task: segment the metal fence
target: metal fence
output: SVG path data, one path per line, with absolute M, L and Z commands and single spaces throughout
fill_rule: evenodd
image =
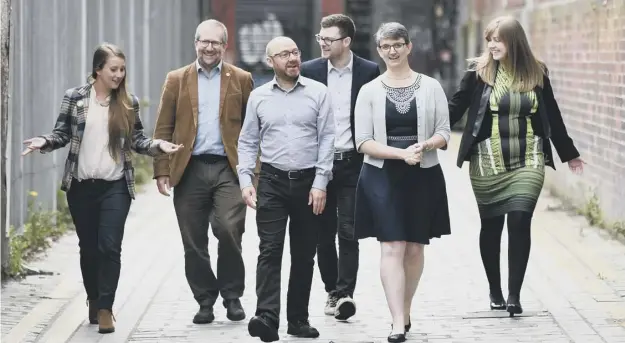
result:
M 96 46 L 103 42 L 114 43 L 123 49 L 127 57 L 127 77 L 130 90 L 147 104 L 142 107 L 142 118 L 148 135 L 152 134 L 155 121 L 155 113 L 166 72 L 193 61 L 193 33 L 207 6 L 200 0 L 12 0 L 11 51 L 8 151 L 9 195 L 9 223 L 19 229 L 26 219 L 28 195 L 31 190 L 38 193 L 37 200 L 45 207 L 52 209 L 56 207 L 56 197 L 68 147 L 46 155 L 32 154 L 24 158 L 20 156 L 24 139 L 52 131 L 58 111 L 65 89 L 83 84 L 91 70 L 92 55 Z

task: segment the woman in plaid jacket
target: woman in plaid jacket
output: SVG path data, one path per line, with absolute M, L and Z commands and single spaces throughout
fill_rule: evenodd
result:
M 131 202 L 135 197 L 135 185 L 131 151 L 152 156 L 164 153 L 173 154 L 183 146 L 160 140 L 153 140 L 145 136 L 139 114 L 139 103 L 137 97 L 129 93 L 126 88 L 125 54 L 117 47 L 110 44 L 103 44 L 94 51 L 92 72 L 87 84 L 67 90 L 64 96 L 57 121 L 52 133 L 23 141 L 27 146 L 22 155 L 38 150 L 45 153 L 70 145 L 61 187 L 66 192 L 69 207 L 79 240 L 80 262 L 84 285 L 88 298 L 90 324 L 99 324 L 99 333 L 114 332 L 112 308 L 121 268 L 120 254 L 125 223 Z

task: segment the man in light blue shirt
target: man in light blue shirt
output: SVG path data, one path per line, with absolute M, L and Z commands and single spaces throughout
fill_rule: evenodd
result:
M 280 275 L 287 220 L 290 220 L 289 231 L 291 254 L 291 267 L 287 303 L 288 334 L 306 338 L 318 338 L 319 332 L 308 322 L 309 314 L 308 310 L 320 216 L 325 206 L 326 188 L 332 177 L 335 126 L 327 87 L 318 82 L 299 75 L 300 52 L 295 43 L 288 37 L 276 37 L 267 46 L 267 60 L 274 70 L 275 79 L 251 92 L 247 107 L 246 117 L 239 139 L 238 147 L 239 163 L 237 167 L 243 197 L 248 206 L 256 209 L 256 219 L 260 241 L 260 251 L 257 267 L 257 303 L 256 316 L 249 321 L 248 330 L 252 337 L 258 337 L 264 342 L 277 341 L 280 314 Z M 252 181 L 259 148 L 261 152 L 261 167 L 258 184 L 258 200 Z
M 228 319 L 235 321 L 243 320 L 246 316 L 240 300 L 245 288 L 245 271 L 241 250 L 242 237 L 245 230 L 246 207 L 241 198 L 236 169 L 238 158 L 236 147 L 249 95 L 254 86 L 251 74 L 222 60 L 228 41 L 226 26 L 215 20 L 208 20 L 197 26 L 195 42 L 197 60 L 168 74 L 162 92 L 154 136 L 181 144 L 186 148 L 174 156 L 154 159 L 154 173 L 159 191 L 168 197 L 170 187 L 174 187 L 173 199 L 184 248 L 186 277 L 199 308 L 193 319 L 194 324 L 210 324 L 215 318 L 213 307 L 220 295 Z M 212 270 L 208 248 L 208 234 L 209 224 L 219 243 L 216 275 Z

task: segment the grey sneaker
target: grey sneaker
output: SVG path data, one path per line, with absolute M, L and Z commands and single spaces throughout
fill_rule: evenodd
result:
M 340 320 L 346 320 L 353 316 L 356 312 L 356 305 L 354 300 L 350 296 L 346 296 L 337 301 L 336 309 L 334 315 L 335 319 Z
M 329 316 L 334 316 L 338 300 L 339 300 L 337 296 L 333 293 L 329 293 L 327 298 L 326 303 L 324 310 L 324 313 Z

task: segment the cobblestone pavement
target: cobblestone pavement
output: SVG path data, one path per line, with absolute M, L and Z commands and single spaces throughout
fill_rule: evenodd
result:
M 413 328 L 408 336 L 408 342 L 615 342 L 625 342 L 625 246 L 586 224 L 585 220 L 562 210 L 559 202 L 543 192 L 534 217 L 532 253 L 522 297 L 525 314 L 511 319 L 505 313 L 488 311 L 488 290 L 478 250 L 479 218 L 466 171 L 454 167 L 455 151 L 451 150 L 439 153 L 447 181 L 452 216 L 452 235 L 434 241 L 426 250 L 426 268 L 413 306 L 412 317 Z M 5 285 L 2 290 L 2 342 L 261 342 L 247 335 L 247 320 L 253 315 L 255 302 L 255 269 L 258 247 L 253 210 L 248 213 L 248 224 L 243 246 L 246 266 L 246 292 L 242 301 L 249 317 L 244 322 L 229 322 L 219 300 L 216 306 L 216 321 L 208 325 L 194 325 L 191 320 L 197 308 L 185 279 L 182 247 L 171 199 L 163 197 L 150 185 L 134 204 L 127 226 L 122 255 L 122 274 L 114 310 L 117 321 L 115 334 L 99 335 L 96 327 L 86 321 L 85 295 L 81 285 L 75 236 L 67 236 L 59 242 L 35 266 L 60 273 L 52 276 L 35 276 Z M 390 318 L 379 278 L 379 246 L 374 240 L 361 241 L 359 280 L 355 296 L 358 307 L 357 315 L 348 322 L 339 322 L 322 314 L 325 296 L 319 275 L 316 269 L 310 308 L 311 322 L 322 333 L 317 342 L 385 342 L 390 329 Z M 289 249 L 287 239 L 283 263 L 282 283 L 285 290 L 288 281 Z M 307 341 L 287 336 L 285 314 L 282 310 L 281 337 L 283 342 Z M 502 262 L 502 279 L 507 280 L 505 258 Z M 506 256 L 507 237 L 504 233 L 502 255 Z M 216 252 L 216 239 L 211 239 L 210 250 Z M 283 310 L 287 295 L 282 292 Z

